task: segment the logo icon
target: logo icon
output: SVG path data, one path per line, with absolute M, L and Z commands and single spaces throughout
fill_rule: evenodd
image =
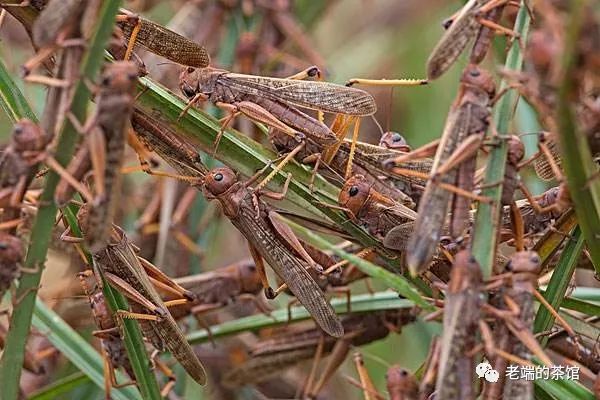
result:
M 484 361 L 476 366 L 476 373 L 479 378 L 485 378 L 486 382 L 494 383 L 498 381 L 499 375 L 498 371 L 494 370 L 488 362 Z

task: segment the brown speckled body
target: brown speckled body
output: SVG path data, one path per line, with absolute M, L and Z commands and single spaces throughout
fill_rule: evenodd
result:
M 104 295 L 101 288 L 97 283 L 95 276 L 89 270 L 90 274 L 83 273 L 79 274 L 80 282 L 84 292 L 88 297 L 95 323 L 99 330 L 104 331 L 99 335 L 102 346 L 109 358 L 112 368 L 116 368 L 123 367 L 131 379 L 135 379 L 135 375 L 126 352 L 123 340 L 115 322 L 113 314 L 106 303 Z
M 475 154 L 469 162 L 469 159 L 439 176 L 436 171 L 443 166 L 464 140 L 470 136 L 477 135 L 483 137 L 489 125 L 490 113 L 489 104 L 495 93 L 495 85 L 490 74 L 474 65 L 470 65 L 465 68 L 462 77 L 458 95 L 448 115 L 445 126 L 432 168 L 432 178 L 428 182 L 420 202 L 414 233 L 409 242 L 406 260 L 409 269 L 415 273 L 425 270 L 428 266 L 437 247 L 446 218 L 448 210 L 453 194 L 440 186 L 438 182 L 457 186 L 470 180 L 472 186 Z M 453 210 L 464 213 L 468 208 L 461 199 L 461 204 L 455 204 Z M 460 213 L 458 223 L 465 225 L 466 219 Z
M 289 248 L 285 240 L 281 238 L 272 225 L 268 216 L 270 210 L 267 204 L 261 200 L 257 198 L 257 210 L 253 201 L 253 194 L 243 183 L 238 182 L 233 171 L 225 167 L 211 170 L 205 179 L 205 189 L 208 196 L 217 199 L 221 204 L 225 214 L 248 241 L 286 284 L 298 300 L 307 310 L 323 330 L 334 337 L 342 337 L 343 329 L 340 321 L 318 285 L 311 277 L 304 262 L 300 261 Z
M 93 206 L 89 209 L 88 223 L 91 228 L 85 238 L 88 248 L 93 252 L 97 252 L 105 246 L 108 240 L 113 219 L 118 204 L 121 181 L 121 171 L 124 157 L 127 127 L 133 111 L 133 106 L 137 81 L 137 66 L 132 62 L 118 61 L 107 65 L 101 76 L 100 89 L 97 101 L 96 118 L 96 126 L 91 129 L 99 129 L 104 138 L 106 159 L 104 170 L 100 173 L 104 175 L 103 195 L 95 197 Z
M 474 394 L 472 384 L 474 380 L 475 368 L 473 357 L 466 354 L 476 346 L 476 333 L 480 316 L 482 282 L 481 269 L 468 250 L 463 250 L 456 254 L 452 270 L 444 306 L 443 331 L 438 374 L 436 385 L 436 400 L 447 400 L 451 399 L 462 400 L 474 399 Z
M 19 205 L 22 200 L 29 185 L 37 172 L 37 165 L 42 159 L 47 140 L 43 131 L 38 125 L 26 119 L 21 119 L 14 125 L 9 145 L 5 148 L 0 156 L 0 207 L 4 209 L 0 217 L 0 222 L 12 220 L 19 218 L 21 213 Z
M 144 334 L 158 350 L 168 349 L 191 377 L 200 384 L 206 384 L 206 374 L 202 365 L 164 304 L 160 296 L 150 281 L 135 253 L 132 245 L 124 233 L 120 229 L 114 228 L 111 241 L 105 249 L 94 254 L 94 259 L 100 269 L 113 274 L 122 279 L 143 296 L 157 307 L 158 321 L 148 321 L 141 325 Z M 148 313 L 149 311 L 136 303 L 132 302 L 132 308 L 134 312 Z M 84 238 L 87 231 L 84 230 Z
M 251 350 L 251 358 L 245 363 L 229 372 L 225 377 L 224 381 L 227 385 L 236 386 L 261 381 L 269 377 L 303 361 L 313 358 L 320 339 L 324 340 L 323 354 L 327 355 L 332 351 L 337 340 L 328 336 L 323 337 L 319 329 L 311 328 L 285 334 L 259 342 Z M 368 314 L 359 314 L 346 316 L 342 322 L 344 329 L 347 333 L 353 346 L 360 346 L 384 338 L 389 334 L 391 325 L 399 329 L 415 320 L 415 315 L 411 309 L 397 309 Z
M 304 134 L 320 144 L 329 145 L 335 143 L 336 137 L 326 125 L 297 109 L 297 107 L 328 112 L 359 116 L 366 116 L 373 115 L 376 111 L 376 107 L 373 97 L 364 91 L 331 83 L 274 78 L 230 73 L 229 71 L 210 68 L 204 68 L 196 69 L 189 67 L 183 69 L 180 75 L 180 87 L 183 93 L 189 98 L 199 93 L 206 95 L 211 102 L 218 102 L 232 104 L 243 101 L 247 101 L 260 106 L 270 112 L 278 119 L 292 128 Z
M 533 330 L 533 324 L 535 313 L 534 297 L 533 292 L 537 285 L 537 281 L 541 266 L 541 260 L 537 253 L 533 251 L 524 251 L 513 254 L 507 267 L 513 273 L 511 285 L 506 291 L 506 295 L 516 302 L 519 306 L 520 311 L 518 318 L 521 329 Z M 528 400 L 533 398 L 533 382 L 525 379 L 507 379 L 504 388 L 504 398 L 519 400 Z M 509 348 L 514 355 L 526 360 L 531 360 L 532 356 L 531 352 L 517 337 L 511 336 L 509 340 Z
M 4 232 L 0 232 L 0 298 L 2 298 L 13 282 L 20 274 L 19 266 L 24 256 L 22 241 L 17 237 Z
M 136 37 L 136 43 L 153 53 L 177 63 L 194 67 L 207 67 L 210 63 L 210 56 L 204 47 L 164 27 L 149 20 L 139 17 L 135 17 L 128 21 L 119 21 L 117 24 L 127 38 L 130 38 L 137 21 L 139 22 L 140 28 Z

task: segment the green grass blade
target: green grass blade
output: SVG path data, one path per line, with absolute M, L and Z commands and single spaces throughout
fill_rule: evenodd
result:
M 270 315 L 254 315 L 230 321 L 214 326 L 210 327 L 213 339 L 248 331 L 254 331 L 268 327 L 280 326 L 288 323 L 288 312 L 287 307 L 273 311 Z M 413 307 L 415 303 L 406 299 L 400 299 L 396 293 L 388 291 L 372 294 L 351 296 L 351 308 L 352 312 L 364 312 Z M 206 330 L 192 332 L 187 336 L 187 340 L 192 344 L 204 343 L 210 339 Z M 309 319 L 311 315 L 302 307 L 293 307 L 291 310 L 291 317 L 289 323 Z M 333 299 L 331 303 L 337 313 L 342 314 L 347 312 L 347 303 L 346 299 Z
M 568 287 L 583 249 L 583 237 L 579 228 L 576 228 L 572 236 L 563 251 L 546 290 L 543 296 L 555 310 L 560 306 Z M 537 333 L 548 330 L 554 322 L 554 317 L 545 307 L 540 306 L 534 322 L 534 333 Z M 546 344 L 548 339 L 546 335 L 541 341 L 542 345 Z
M 68 359 L 81 371 L 87 375 L 91 381 L 101 388 L 104 388 L 103 359 L 97 351 L 55 313 L 46 306 L 42 301 L 38 301 L 35 310 L 33 318 L 33 324 L 39 331 L 44 333 L 50 342 Z M 142 399 L 135 386 L 129 386 L 119 389 L 113 389 L 111 396 L 116 399 L 124 400 L 131 399 Z M 123 374 L 117 372 L 118 382 L 124 382 L 128 380 Z
M 40 205 L 31 232 L 30 243 L 24 263 L 24 268 L 39 268 L 39 272 L 25 275 L 21 278 L 17 293 L 17 298 L 22 299 L 11 315 L 10 327 L 6 340 L 5 350 L 0 361 L 0 386 L 3 392 L 3 400 L 16 400 L 18 396 L 21 368 L 14 367 L 23 363 L 25 346 L 31 322 L 36 297 L 35 292 L 39 286 L 56 213 L 56 207 L 53 200 L 55 188 L 59 180 L 58 174 L 49 171 L 40 200 Z M 81 73 L 82 78 L 76 86 L 71 110 L 76 118 L 84 120 L 87 106 L 90 96 L 89 90 L 84 82 L 85 79 L 93 80 L 101 66 L 104 53 L 104 47 L 111 35 L 114 24 L 114 19 L 120 4 L 120 0 L 108 0 L 102 3 L 97 24 L 83 59 Z M 70 122 L 66 121 L 59 138 L 56 153 L 56 160 L 64 166 L 71 159 L 78 134 Z
M 574 206 L 597 276 L 600 277 L 600 223 L 600 182 L 597 178 L 588 183 L 588 178 L 592 177 L 597 170 L 588 142 L 586 135 L 578 129 L 574 119 L 574 112 L 572 103 L 570 99 L 574 85 L 574 50 L 577 46 L 577 41 L 586 8 L 587 2 L 583 0 L 571 1 L 570 20 L 564 45 L 565 51 L 561 59 L 563 74 L 562 84 L 559 89 L 559 99 L 557 107 L 559 126 L 558 135 L 563 167 Z
M 13 123 L 22 118 L 27 118 L 35 122 L 38 120 L 24 97 L 5 67 L 4 63 L 0 59 L 0 104 Z
M 498 207 L 501 199 L 502 186 L 495 184 L 504 180 L 508 146 L 505 140 L 491 151 L 486 167 L 485 179 L 481 186 L 485 188 L 481 194 L 492 199 L 492 203 L 479 203 L 473 233 L 472 247 L 474 256 L 480 264 L 484 277 L 490 276 L 495 258 L 499 217 L 502 207 Z M 518 99 L 518 94 L 513 90 L 509 90 L 500 100 L 495 112 L 493 122 L 499 135 L 509 134 L 510 125 Z M 524 44 L 527 40 L 530 22 L 530 17 L 522 0 L 513 30 L 518 33 Z M 523 56 L 518 41 L 514 41 L 508 53 L 505 65 L 506 70 L 522 70 Z M 509 84 L 503 80 L 498 90 L 502 91 Z
M 541 388 L 547 394 L 558 399 L 594 400 L 595 396 L 586 388 L 578 382 L 570 380 L 544 380 L 540 379 L 535 381 L 535 385 Z
M 59 398 L 60 395 L 64 395 L 80 385 L 86 384 L 91 381 L 89 377 L 81 372 L 78 372 L 59 379 L 35 392 L 28 397 L 29 400 L 51 400 Z

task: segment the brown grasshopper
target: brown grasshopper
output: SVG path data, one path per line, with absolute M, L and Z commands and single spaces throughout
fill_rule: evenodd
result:
M 475 370 L 474 354 L 468 354 L 475 346 L 475 336 L 480 318 L 481 296 L 483 285 L 480 267 L 468 250 L 461 250 L 455 257 L 444 305 L 443 332 L 436 386 L 436 399 L 442 400 L 451 399 L 473 399 L 474 395 L 472 384 Z
M 407 236 L 403 236 L 399 241 L 398 233 L 407 233 L 403 228 L 407 222 L 412 227 L 417 215 L 415 211 L 396 202 L 390 198 L 379 193 L 372 186 L 362 175 L 355 175 L 346 181 L 340 192 L 338 200 L 339 205 L 345 209 L 354 222 L 366 227 L 370 234 L 383 241 L 385 247 L 396 250 L 404 250 Z
M 244 300 L 252 300 L 260 311 L 268 312 L 255 296 L 263 289 L 261 278 L 253 260 L 247 259 L 212 271 L 180 278 L 174 280 L 177 284 L 195 294 L 194 300 L 186 304 L 172 308 L 171 312 L 175 318 L 185 315 L 202 313 L 221 308 L 233 302 Z
M 251 350 L 251 358 L 243 364 L 229 372 L 224 378 L 224 383 L 230 386 L 238 386 L 260 381 L 302 361 L 314 358 L 318 360 L 327 354 L 331 354 L 332 358 L 326 367 L 319 380 L 315 385 L 307 385 L 306 395 L 315 396 L 322 388 L 346 357 L 350 350 L 350 346 L 360 346 L 386 337 L 390 331 L 399 332 L 401 328 L 415 319 L 413 311 L 409 309 L 390 310 L 367 314 L 353 314 L 343 318 L 343 325 L 346 333 L 342 338 L 338 339 L 323 335 L 319 329 L 314 328 L 302 330 L 270 339 L 266 339 L 256 344 Z
M 81 152 L 88 151 L 95 172 L 94 177 L 96 196 L 92 196 L 87 190 L 83 189 L 82 195 L 93 205 L 89 212 L 89 225 L 96 227 L 85 236 L 87 247 L 93 252 L 97 252 L 105 247 L 110 235 L 112 221 L 117 206 L 121 180 L 121 169 L 124 157 L 127 127 L 132 113 L 137 80 L 137 67 L 133 62 L 119 61 L 107 65 L 102 74 L 101 78 L 96 111 L 84 126 L 80 126 L 77 121 L 72 120 L 81 132 L 88 134 L 85 145 L 81 147 L 74 161 L 79 163 Z
M 22 66 L 22 70 L 27 80 L 47 84 L 53 86 L 67 86 L 71 83 L 54 78 L 28 76 L 35 67 L 49 58 L 58 48 L 79 47 L 84 45 L 86 40 L 89 36 L 101 4 L 99 0 L 51 0 L 39 14 L 32 26 L 32 39 L 38 50 L 35 56 L 30 59 Z
M 0 231 L 0 297 L 3 297 L 5 293 L 9 290 L 14 280 L 19 277 L 21 272 L 20 265 L 24 255 L 22 241 L 17 236 Z
M 167 308 L 167 304 L 179 304 L 195 298 L 190 292 L 177 285 L 157 268 L 145 260 L 137 257 L 133 245 L 120 228 L 113 226 L 109 242 L 107 246 L 99 251 L 92 253 L 96 264 L 109 283 L 129 299 L 133 301 L 131 305 L 132 312 L 121 310 L 117 312 L 119 317 L 137 319 L 141 320 L 142 331 L 158 351 L 169 350 L 192 378 L 203 386 L 206 381 L 206 376 L 203 366 L 186 340 Z M 93 228 L 87 215 L 87 211 L 85 207 L 80 210 L 78 217 L 84 237 Z M 180 299 L 164 304 L 154 285 L 170 292 L 179 294 Z M 80 238 L 70 238 L 71 241 L 80 241 Z
M 500 293 L 501 300 L 500 309 L 485 305 L 485 311 L 503 320 L 510 333 L 506 332 L 501 336 L 498 344 L 489 343 L 489 328 L 481 330 L 486 340 L 486 354 L 496 358 L 495 366 L 499 368 L 498 372 L 503 376 L 506 363 L 501 362 L 500 357 L 521 363 L 529 363 L 533 353 L 546 365 L 552 365 L 552 362 L 544 352 L 531 331 L 535 314 L 534 297 L 543 299 L 536 291 L 537 281 L 541 268 L 541 259 L 535 251 L 521 251 L 514 253 L 506 267 L 510 274 Z M 523 379 L 504 381 L 503 398 L 526 399 L 533 398 L 533 382 Z M 557 320 L 565 323 L 559 315 Z M 501 326 L 495 330 L 502 331 L 503 327 Z M 511 355 L 506 353 L 505 349 L 510 350 Z M 540 300 L 548 308 L 547 302 Z M 480 323 L 484 329 L 486 324 Z
M 208 171 L 203 163 L 199 154 L 195 148 L 189 143 L 182 139 L 172 130 L 141 111 L 135 110 L 132 119 L 132 126 L 141 142 L 151 150 L 155 152 L 172 167 L 183 176 L 187 176 L 195 178 L 202 178 Z M 143 153 L 138 150 L 138 154 Z
M 120 331 L 106 302 L 101 288 L 96 278 L 91 270 L 87 270 L 78 274 L 80 282 L 86 296 L 88 297 L 95 323 L 99 330 L 92 332 L 94 336 L 100 339 L 103 351 L 102 354 L 105 361 L 104 378 L 105 376 L 105 391 L 107 398 L 110 398 L 111 387 L 121 387 L 136 383 L 131 381 L 120 384 L 117 383 L 114 370 L 122 366 L 131 380 L 135 380 L 135 375 L 129 360 Z
M 200 68 L 207 67 L 210 63 L 210 57 L 204 47 L 158 24 L 146 19 L 140 17 L 125 10 L 121 10 L 121 14 L 117 15 L 117 25 L 129 40 L 128 48 L 124 59 L 128 60 L 136 43 L 149 51 L 160 56 L 183 65 Z
M 269 286 L 264 270 L 263 258 L 270 265 L 308 311 L 323 330 L 334 337 L 342 337 L 343 329 L 339 319 L 316 283 L 311 277 L 307 269 L 317 267 L 314 262 L 302 247 L 290 228 L 281 221 L 276 213 L 248 187 L 259 177 L 261 171 L 245 183 L 239 182 L 235 174 L 231 169 L 225 167 L 211 170 L 204 179 L 204 191 L 207 199 L 217 199 L 221 204 L 225 214 L 248 241 L 251 253 L 260 273 L 267 298 L 274 298 L 274 292 Z M 261 191 L 261 195 L 277 199 L 282 199 L 287 188 L 287 183 L 282 194 Z M 297 257 L 294 252 L 302 257 Z
M 310 187 L 312 189 L 316 172 L 320 171 L 326 177 L 338 180 L 347 173 L 352 143 L 345 140 L 341 143 L 337 151 L 330 161 L 325 163 L 323 159 L 323 153 L 326 148 L 307 138 L 301 148 L 297 141 L 279 130 L 269 129 L 269 139 L 278 151 L 288 153 L 295 152 L 294 157 L 300 162 L 306 164 L 314 164 L 314 173 L 311 178 Z M 402 190 L 407 186 L 403 180 L 396 180 L 392 179 L 386 180 L 379 179 L 378 173 L 385 174 L 389 173 L 381 168 L 380 160 L 400 155 L 398 153 L 376 146 L 356 141 L 354 154 L 350 171 L 352 175 L 363 175 L 372 183 L 377 191 L 395 199 L 408 207 L 414 208 L 414 201 Z
M 45 158 L 44 150 L 47 143 L 47 138 L 40 127 L 27 119 L 22 119 L 14 125 L 9 145 L 4 150 L 0 158 L 0 206 L 3 210 L 0 220 L 0 224 L 5 228 L 13 228 L 17 226 L 11 222 L 18 222 L 20 215 L 21 207 L 27 188 L 33 179 L 37 170 L 37 164 Z
M 236 74 L 225 70 L 210 68 L 196 69 L 192 67 L 185 67 L 180 74 L 180 88 L 185 96 L 191 99 L 188 107 L 200 100 L 209 100 L 216 105 L 232 112 L 223 125 L 227 126 L 236 113 L 241 113 L 252 119 L 279 130 L 299 140 L 308 137 L 322 145 L 332 145 L 338 140 L 335 134 L 324 124 L 299 110 L 298 107 L 302 108 L 355 116 L 370 116 L 376 112 L 376 105 L 372 96 L 361 90 L 325 82 L 304 81 L 295 79 L 286 79 Z M 222 129 L 216 140 L 216 147 L 223 131 Z
M 497 31 L 513 37 L 519 37 L 515 32 L 501 26 L 497 22 L 501 16 L 504 7 L 510 0 L 469 0 L 452 21 L 450 26 L 435 47 L 427 60 L 427 77 L 431 80 L 438 78 L 452 65 L 470 42 L 477 37 L 471 56 L 470 62 L 476 64 L 480 62 L 486 54 L 491 42 L 491 36 Z
M 449 206 L 453 212 L 450 226 L 450 236 L 456 237 L 462 234 L 468 221 L 469 206 L 471 199 L 486 200 L 470 193 L 473 187 L 476 158 L 474 154 L 480 146 L 489 124 L 490 114 L 490 102 L 494 95 L 494 84 L 490 74 L 474 65 L 469 65 L 463 73 L 459 93 L 449 113 L 441 140 L 439 144 L 429 180 L 420 202 L 414 233 L 409 241 L 406 262 L 412 274 L 416 274 L 426 269 L 438 244 Z

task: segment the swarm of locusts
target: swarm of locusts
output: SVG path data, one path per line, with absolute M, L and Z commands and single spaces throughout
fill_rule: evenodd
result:
M 423 79 L 353 78 L 342 84 L 328 82 L 328 65 L 296 16 L 292 0 L 216 0 L 176 2 L 179 10 L 168 28 L 120 6 L 151 12 L 156 1 L 76 0 L 2 1 L 3 29 L 22 27 L 35 52 L 10 76 L 0 63 L 0 103 L 13 123 L 0 154 L 0 386 L 0 398 L 72 398 L 100 392 L 104 398 L 201 398 L 404 399 L 600 399 L 600 213 L 600 176 L 595 159 L 600 153 L 600 17 L 592 2 L 470 0 L 439 26 L 438 41 L 422 64 Z M 371 94 L 397 86 L 410 86 L 423 97 L 451 73 L 459 75 L 438 139 L 414 149 L 399 132 L 382 130 L 377 111 L 390 106 Z M 44 87 L 43 111 L 36 117 L 18 89 Z M 377 140 L 359 141 L 365 130 L 377 126 Z M 525 111 L 539 128 L 522 130 Z M 380 341 L 378 357 L 362 346 Z M 325 13 L 330 4 L 313 2 L 315 13 Z M 424 355 L 410 351 L 418 336 Z

